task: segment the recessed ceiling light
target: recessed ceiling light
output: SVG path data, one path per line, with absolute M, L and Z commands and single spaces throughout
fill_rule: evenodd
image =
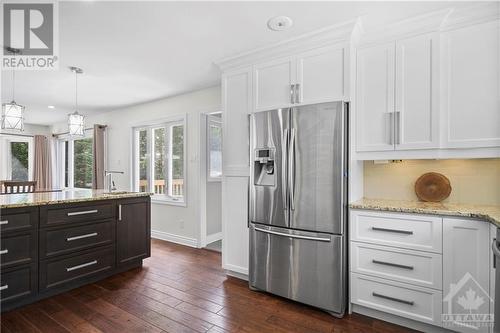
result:
M 293 23 L 292 19 L 286 16 L 277 16 L 268 20 L 267 24 L 268 28 L 274 31 L 281 31 L 289 29 L 293 24 Z
M 51 109 L 55 109 L 55 106 L 53 105 L 48 105 L 48 108 Z

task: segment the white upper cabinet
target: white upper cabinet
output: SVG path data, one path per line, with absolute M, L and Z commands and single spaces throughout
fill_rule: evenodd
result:
M 439 78 L 438 63 L 439 57 L 438 38 L 437 34 L 427 34 L 396 41 L 396 73 L 395 96 L 395 110 L 396 150 L 435 148 L 439 148 L 439 104 L 438 98 Z
M 395 44 L 391 42 L 386 44 L 379 45 L 358 49 L 357 54 L 356 89 L 356 139 L 358 151 L 385 151 L 394 149 L 394 85 L 395 77 L 394 68 Z
M 302 104 L 311 104 L 332 101 L 339 101 L 345 99 L 344 85 L 345 71 L 345 47 L 332 47 L 316 49 L 297 55 L 297 94 L 298 102 Z
M 292 104 L 293 91 L 292 90 L 292 82 L 295 81 L 295 60 L 291 57 L 287 57 L 258 64 L 254 66 L 254 105 L 255 111 L 261 111 L 274 109 L 288 106 Z
M 345 44 L 334 46 L 318 48 L 287 57 L 264 62 L 254 65 L 254 94 L 254 112 L 262 111 L 291 106 L 344 100 L 345 74 L 345 55 L 346 51 Z
M 357 151 L 381 151 L 437 148 L 439 144 L 439 120 L 437 90 L 439 72 L 436 63 L 438 59 L 438 49 L 436 45 L 437 37 L 431 33 L 397 41 L 359 49 L 357 56 L 357 89 L 356 93 L 357 127 Z
M 444 135 L 444 145 L 449 148 L 500 147 L 500 115 L 498 74 L 500 69 L 499 65 L 500 61 L 499 47 L 500 39 L 500 21 L 493 21 L 446 32 L 442 34 L 442 109 L 447 120 L 443 127 Z

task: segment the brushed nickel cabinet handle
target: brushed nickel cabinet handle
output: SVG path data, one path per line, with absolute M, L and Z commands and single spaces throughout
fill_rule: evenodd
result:
M 413 301 L 409 301 L 393 297 L 380 294 L 374 292 L 373 291 L 372 296 L 388 300 L 405 304 L 412 306 L 414 305 L 414 303 Z
M 396 229 L 383 228 L 377 227 L 372 227 L 372 230 L 377 231 L 389 232 L 403 234 L 412 235 L 413 233 L 413 231 L 402 230 Z
M 293 104 L 294 104 L 295 96 L 294 97 L 295 91 L 295 84 L 292 84 L 290 87 L 290 103 Z
M 122 206 L 120 203 L 118 206 L 118 221 L 122 221 Z
M 99 234 L 96 232 L 92 233 L 91 233 L 78 236 L 70 237 L 66 239 L 68 241 L 72 241 L 87 238 L 96 236 Z
M 0 225 L 6 225 L 10 222 L 7 220 L 2 220 L 1 222 L 0 220 Z
M 90 214 L 98 213 L 98 210 L 90 210 L 86 211 L 72 212 L 67 213 L 67 216 L 74 216 Z
M 68 272 L 80 269 L 86 267 L 94 265 L 98 263 L 97 260 L 92 260 L 94 261 L 88 262 L 83 264 L 70 267 L 66 268 L 67 273 Z
M 5 249 L 0 251 L 0 255 L 7 254 L 9 252 L 8 249 Z
M 376 260 L 372 260 L 372 263 L 376 264 L 383 265 L 400 268 L 409 270 L 413 270 L 414 268 L 413 266 L 409 266 L 395 263 L 388 262 Z
M 2 291 L 7 289 L 10 287 L 7 285 L 2 285 L 4 286 L 0 286 L 0 291 Z

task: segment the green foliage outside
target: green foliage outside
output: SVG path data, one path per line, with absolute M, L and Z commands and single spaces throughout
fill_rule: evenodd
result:
M 12 162 L 11 167 L 12 171 L 12 175 L 11 179 L 18 181 L 25 181 L 29 180 L 28 169 L 29 162 L 28 149 L 28 142 L 11 142 L 11 152 Z
M 86 138 L 88 139 L 74 140 L 74 187 L 81 188 L 92 188 L 93 158 L 93 138 Z

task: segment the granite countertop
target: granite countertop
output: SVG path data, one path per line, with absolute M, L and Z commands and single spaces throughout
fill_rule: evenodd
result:
M 146 192 L 122 192 L 118 191 L 110 194 L 107 190 L 78 189 L 74 189 L 70 190 L 65 190 L 54 192 L 21 193 L 17 194 L 0 194 L 0 209 L 9 208 L 14 208 L 30 206 L 36 206 L 54 204 L 106 200 L 135 197 L 148 196 L 152 195 L 152 193 Z
M 370 199 L 364 198 L 349 205 L 349 207 L 353 209 L 362 209 L 393 212 L 411 213 L 426 214 L 461 217 L 467 217 L 485 220 L 496 225 L 498 227 L 500 227 L 500 205 L 479 205 L 463 204 L 437 203 L 413 201 L 392 200 L 382 199 Z

